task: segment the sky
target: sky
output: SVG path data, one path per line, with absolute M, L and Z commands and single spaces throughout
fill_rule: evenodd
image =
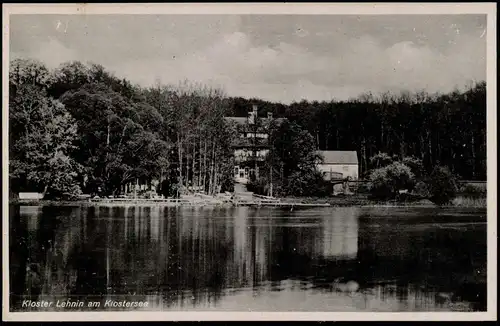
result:
M 186 80 L 221 88 L 230 96 L 254 97 L 286 103 L 303 100 L 344 100 L 365 93 L 410 91 L 447 92 L 471 82 L 486 79 L 486 15 L 194 15 L 88 15 L 10 15 L 10 56 L 37 59 L 53 69 L 63 62 L 76 60 L 101 64 L 116 75 L 146 87 L 158 81 L 167 84 L 176 84 Z

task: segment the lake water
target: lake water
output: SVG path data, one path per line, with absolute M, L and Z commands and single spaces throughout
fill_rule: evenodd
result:
M 147 302 L 147 307 L 133 307 L 140 310 L 278 311 L 486 311 L 486 209 L 396 208 L 331 208 L 287 209 L 238 207 L 232 208 L 147 207 L 15 206 L 10 208 L 10 310 L 38 310 L 27 306 L 26 299 L 54 302 L 52 307 L 38 309 L 45 311 L 63 309 L 55 306 L 57 301 L 82 303 L 73 310 L 117 310 L 130 308 L 104 306 L 105 300 Z M 100 307 L 88 307 L 88 302 L 100 302 Z

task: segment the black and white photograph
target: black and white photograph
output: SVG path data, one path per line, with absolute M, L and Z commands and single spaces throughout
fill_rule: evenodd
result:
M 398 312 L 398 320 L 496 320 L 496 4 L 304 4 L 128 4 L 3 5 L 3 222 L 3 318 L 9 320 L 206 320 L 228 319 L 389 320 Z

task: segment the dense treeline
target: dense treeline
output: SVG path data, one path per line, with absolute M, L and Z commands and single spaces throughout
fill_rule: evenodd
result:
M 428 94 L 424 92 L 412 93 L 405 92 L 397 95 L 385 94 L 378 95 L 366 94 L 350 101 L 311 102 L 303 101 L 286 105 L 254 99 L 235 98 L 233 101 L 234 115 L 244 116 L 252 104 L 257 104 L 261 115 L 271 111 L 275 117 L 286 117 L 290 121 L 298 124 L 313 136 L 317 148 L 323 150 L 354 150 L 358 152 L 361 174 L 364 178 L 369 169 L 369 158 L 381 152 L 403 159 L 409 155 L 421 159 L 428 170 L 437 165 L 447 165 L 453 173 L 464 179 L 486 180 L 486 82 L 478 82 L 461 92 L 457 90 L 449 94 Z
M 9 65 L 9 159 L 10 187 L 12 191 L 39 191 L 56 197 L 66 193 L 95 193 L 98 189 L 107 194 L 118 194 L 128 191 L 133 183 L 150 184 L 154 180 L 168 180 L 161 191 L 169 195 L 177 188 L 190 187 L 212 193 L 232 189 L 233 161 L 231 142 L 235 135 L 224 120 L 224 116 L 246 116 L 253 104 L 257 104 L 260 116 L 272 112 L 274 117 L 285 117 L 289 122 L 272 134 L 275 150 L 269 158 L 269 176 L 293 188 L 300 188 L 307 178 L 314 181 L 317 176 L 305 177 L 302 172 L 315 158 L 309 154 L 316 150 L 354 150 L 358 152 L 362 177 L 371 169 L 369 159 L 381 151 L 398 158 L 415 157 L 421 160 L 428 171 L 438 165 L 445 165 L 462 178 L 484 180 L 486 176 L 486 86 L 484 82 L 473 85 L 465 91 L 441 95 L 423 93 L 373 96 L 369 94 L 350 101 L 308 102 L 304 101 L 287 105 L 259 100 L 227 97 L 221 90 L 185 83 L 174 86 L 157 83 L 149 87 L 140 87 L 125 79 L 119 78 L 99 65 L 68 61 L 54 70 L 47 69 L 42 63 L 27 59 L 15 59 Z M 297 158 L 289 155 L 303 152 L 304 161 L 296 162 Z M 308 146 L 298 146 L 299 140 Z M 288 142 L 296 138 L 295 145 Z
M 223 118 L 228 110 L 224 95 L 220 90 L 185 83 L 175 87 L 158 84 L 148 88 L 135 86 L 125 79 L 118 78 L 99 65 L 68 62 L 51 72 L 42 63 L 31 60 L 18 59 L 11 62 L 9 74 L 10 89 L 9 96 L 10 178 L 12 191 L 39 191 L 57 197 L 82 191 L 88 193 L 118 194 L 128 190 L 127 186 L 135 184 L 151 184 L 152 180 L 169 180 L 168 185 L 197 187 L 211 193 L 221 190 L 232 174 L 232 152 L 230 146 L 231 132 L 225 127 Z

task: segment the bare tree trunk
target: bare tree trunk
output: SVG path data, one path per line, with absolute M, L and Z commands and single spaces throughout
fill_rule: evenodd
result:
M 401 159 L 404 159 L 405 155 L 405 136 L 403 132 L 400 140 L 400 151 Z
M 183 185 L 182 184 L 182 175 L 183 177 L 182 170 L 182 163 L 183 159 L 181 143 L 181 138 L 179 134 L 178 133 L 177 138 L 178 153 L 179 165 L 179 178 L 180 182 L 179 186 Z
M 200 136 L 199 145 L 199 169 L 198 178 L 198 182 L 197 186 L 200 188 L 202 185 L 202 141 Z
M 475 140 L 473 132 L 472 135 L 471 143 L 472 151 L 472 176 L 475 181 L 476 175 L 476 162 L 475 145 Z
M 386 135 L 386 151 L 389 152 L 390 152 L 390 144 L 391 146 L 390 139 L 392 137 L 387 137 Z M 388 134 L 390 135 L 391 131 L 389 128 Z
M 47 183 L 44 187 L 44 189 L 42 194 L 42 198 L 43 200 L 48 190 L 48 185 Z
M 193 189 L 196 185 L 194 181 L 195 181 L 195 170 L 196 146 L 196 139 L 194 139 L 193 142 L 193 147 L 192 164 L 192 174 L 191 172 L 192 178 L 192 183 Z
M 185 181 L 184 183 L 187 188 L 189 185 L 190 166 L 189 157 L 189 147 L 187 143 L 186 146 L 186 165 Z
M 438 131 L 437 136 L 437 140 L 436 138 L 437 146 L 436 144 L 437 148 L 437 152 L 435 156 L 439 159 L 441 158 L 441 150 L 440 139 L 440 135 Z
M 206 190 L 206 186 L 207 168 L 207 140 L 205 140 L 204 145 L 205 143 L 204 150 L 204 159 L 203 176 L 203 189 L 204 191 Z
M 108 115 L 107 123 L 108 121 L 107 128 L 107 139 L 106 143 L 109 148 L 110 142 L 110 119 Z
M 433 160 L 432 143 L 432 137 L 429 131 L 427 132 L 428 142 L 428 146 L 429 162 L 432 166 L 434 160 Z
M 214 179 L 213 186 L 212 195 L 216 195 L 217 193 L 219 181 L 219 176 L 218 174 L 219 166 L 216 162 L 215 164 L 214 171 Z
M 424 153 L 425 153 L 424 148 L 425 147 L 424 143 L 424 139 L 422 134 L 421 133 L 419 137 L 420 147 L 420 157 L 422 160 L 423 161 L 425 156 Z
M 211 159 L 211 165 L 209 177 L 209 193 L 212 194 L 213 192 L 214 177 L 215 161 L 215 142 L 214 142 L 212 150 Z
M 384 142 L 384 125 L 382 121 L 381 126 L 381 133 L 380 142 L 380 146 L 383 146 Z M 385 151 L 386 151 L 386 149 L 382 150 Z
M 367 169 L 366 145 L 366 141 L 363 136 L 362 145 L 362 156 L 361 160 L 362 164 L 361 169 L 361 173 L 364 173 Z

